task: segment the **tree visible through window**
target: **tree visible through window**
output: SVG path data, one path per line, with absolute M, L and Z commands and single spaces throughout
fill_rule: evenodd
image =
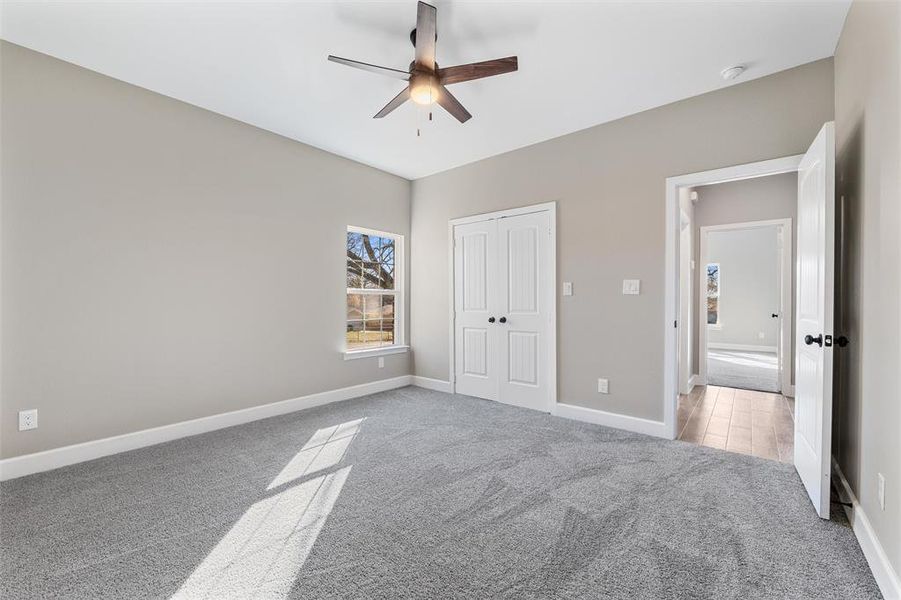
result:
M 717 263 L 712 263 L 707 265 L 706 271 L 707 275 L 707 323 L 710 325 L 719 325 L 719 308 L 720 282 L 720 265 Z
M 346 268 L 347 294 L 346 349 L 350 351 L 388 346 L 398 343 L 395 317 L 398 298 L 395 279 L 397 235 L 368 233 L 362 230 L 349 229 L 347 233 L 347 264 Z

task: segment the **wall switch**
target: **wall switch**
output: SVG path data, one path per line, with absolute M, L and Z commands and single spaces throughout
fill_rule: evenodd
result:
M 378 357 L 378 368 L 384 368 L 384 357 Z
M 563 296 L 573 296 L 572 282 L 563 282 Z
M 623 280 L 623 295 L 640 295 L 640 280 L 634 279 L 636 280 Z
M 758 332 L 758 339 L 763 340 L 765 339 L 765 333 L 763 332 Z
M 19 411 L 18 416 L 18 427 L 19 431 L 23 431 L 35 429 L 38 427 L 38 413 L 37 409 Z
M 605 378 L 598 378 L 598 393 L 607 394 L 609 393 L 609 380 Z
M 880 506 L 882 510 L 885 510 L 885 479 L 882 473 L 877 474 L 878 485 L 878 489 L 877 493 Z

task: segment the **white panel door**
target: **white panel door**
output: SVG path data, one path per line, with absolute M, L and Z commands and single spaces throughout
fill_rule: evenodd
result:
M 832 402 L 834 246 L 834 123 L 827 123 L 820 131 L 801 163 L 799 169 L 797 262 L 795 427 L 794 464 L 820 518 L 829 519 L 831 470 L 830 466 Z
M 548 351 L 548 339 L 551 329 L 549 306 L 555 283 L 546 280 L 550 275 L 549 267 L 550 217 L 546 211 L 528 214 L 497 219 L 498 263 L 500 270 L 498 278 L 498 318 L 496 329 L 499 334 L 499 400 L 506 403 L 539 410 L 549 410 Z
M 456 393 L 490 399 L 497 399 L 498 391 L 497 358 L 498 348 L 496 327 L 488 319 L 497 317 L 491 311 L 497 307 L 497 231 L 496 220 L 454 226 L 454 264 L 455 296 L 454 335 Z

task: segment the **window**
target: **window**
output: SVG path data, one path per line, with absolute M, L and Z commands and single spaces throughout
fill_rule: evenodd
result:
M 402 309 L 402 295 L 400 281 L 403 236 L 393 234 L 349 227 L 347 233 L 346 285 L 347 289 L 346 352 L 383 349 L 402 345 L 400 324 Z
M 720 290 L 720 265 L 717 263 L 711 263 L 706 266 L 707 278 L 707 325 L 720 326 L 719 302 Z

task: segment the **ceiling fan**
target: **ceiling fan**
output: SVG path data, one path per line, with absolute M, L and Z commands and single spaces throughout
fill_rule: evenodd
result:
M 434 6 L 418 1 L 416 28 L 411 31 L 410 37 L 415 49 L 415 58 L 407 71 L 380 66 L 330 55 L 327 60 L 337 63 L 406 81 L 408 86 L 373 117 L 382 119 L 409 99 L 418 104 L 425 105 L 438 104 L 463 124 L 473 116 L 444 86 L 516 71 L 519 59 L 515 56 L 443 68 L 439 68 L 435 60 L 437 33 L 436 24 L 437 10 Z

